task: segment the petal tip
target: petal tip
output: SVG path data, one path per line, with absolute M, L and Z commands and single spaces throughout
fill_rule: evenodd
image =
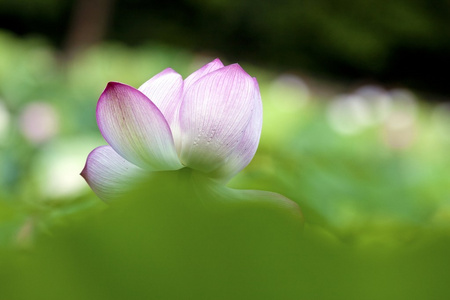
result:
M 175 74 L 179 75 L 178 72 L 177 73 L 174 69 L 170 68 L 167 68 L 165 69 L 155 76 L 160 75 L 171 74 Z
M 210 62 L 212 63 L 219 64 L 223 66 L 223 65 L 222 61 L 218 58 L 216 58 Z
M 128 87 L 127 85 L 119 82 L 110 81 L 112 82 L 108 82 L 104 90 L 100 96 L 99 99 L 98 103 L 102 102 L 103 99 L 106 98 L 106 95 L 117 91 L 117 89 L 124 87 Z
M 104 145 L 103 146 L 99 146 L 91 151 L 88 155 L 86 159 L 86 163 L 85 163 L 84 167 L 80 173 L 80 177 L 81 176 L 88 182 L 89 173 L 89 169 L 88 164 L 89 160 L 93 157 L 95 152 L 100 149 L 108 147 L 109 146 Z
M 111 81 L 109 82 L 108 82 L 105 88 L 105 91 L 111 89 L 113 89 L 118 86 L 122 86 L 126 84 L 124 84 L 119 82 Z
M 250 76 L 238 63 L 233 63 L 235 64 L 228 65 L 228 66 L 224 68 L 226 68 L 232 72 L 239 73 L 245 76 L 247 76 L 253 79 L 254 78 Z
M 252 77 L 254 84 L 255 88 L 259 91 L 259 84 L 256 78 L 257 77 Z

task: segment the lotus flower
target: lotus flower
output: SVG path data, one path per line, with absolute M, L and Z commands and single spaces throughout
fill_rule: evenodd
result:
M 130 183 L 149 172 L 175 170 L 187 167 L 202 173 L 211 178 L 226 182 L 248 165 L 255 153 L 259 142 L 262 124 L 262 104 L 257 80 L 249 75 L 236 63 L 225 67 L 219 59 L 215 59 L 183 80 L 180 74 L 169 68 L 154 76 L 137 89 L 125 84 L 114 82 L 108 83 L 97 104 L 96 116 L 99 129 L 109 145 L 96 148 L 89 155 L 84 169 L 81 174 L 99 197 L 105 200 L 109 200 L 124 191 Z

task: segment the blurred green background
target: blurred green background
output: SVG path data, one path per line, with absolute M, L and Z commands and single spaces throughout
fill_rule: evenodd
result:
M 389 1 L 204 1 L 194 0 L 157 2 L 132 0 L 60 1 L 52 0 L 0 1 L 0 299 L 28 299 L 35 295 L 55 299 L 274 299 L 442 299 L 450 292 L 448 287 L 450 207 L 450 119 L 449 86 L 443 74 L 449 69 L 450 33 L 450 5 L 444 1 L 403 0 Z M 283 244 L 284 225 L 275 224 L 273 246 L 283 248 L 283 257 L 271 256 L 270 240 L 261 239 L 260 251 L 254 244 L 240 247 L 242 240 L 219 235 L 195 237 L 213 248 L 212 252 L 193 246 L 176 230 L 169 231 L 148 219 L 148 209 L 125 208 L 127 219 L 110 213 L 110 208 L 96 197 L 79 175 L 88 153 L 95 147 L 105 143 L 97 128 L 95 117 L 96 102 L 108 81 L 120 81 L 136 87 L 169 66 L 185 77 L 215 57 L 220 57 L 226 64 L 237 62 L 259 81 L 264 107 L 264 125 L 259 149 L 251 164 L 230 182 L 229 187 L 275 191 L 299 203 L 304 215 L 304 227 L 300 240 L 291 245 Z M 239 225 L 233 225 L 228 229 L 239 236 Z M 145 223 L 131 222 L 121 231 L 122 225 L 135 218 Z M 233 245 L 226 254 L 218 245 Z M 169 248 L 157 247 L 150 242 L 157 240 Z M 171 234 L 170 243 L 158 235 Z M 203 231 L 199 227 L 188 227 L 191 232 Z M 149 241 L 139 236 L 149 231 Z M 200 218 L 199 223 L 209 227 L 207 220 Z
M 215 0 L 179 0 L 157 1 L 129 0 L 25 0 L 17 1 L 1 0 L 0 5 L 0 26 L 22 36 L 33 35 L 43 35 L 55 46 L 69 52 L 74 48 L 107 39 L 124 42 L 130 45 L 141 45 L 155 40 L 199 53 L 213 53 L 234 61 L 247 61 L 276 70 L 300 70 L 323 76 L 349 80 L 375 80 L 391 85 L 400 84 L 429 91 L 450 94 L 450 89 L 445 76 L 429 76 L 439 70 L 442 75 L 450 68 L 450 18 L 450 6 L 447 1 L 435 0 L 380 0 L 376 1 L 352 0 L 246 0 L 237 1 Z

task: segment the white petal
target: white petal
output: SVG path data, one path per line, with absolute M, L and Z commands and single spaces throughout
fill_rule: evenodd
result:
M 115 151 L 123 157 L 137 166 L 151 170 L 171 170 L 178 169 L 182 167 L 176 152 L 172 135 L 170 128 L 162 113 L 146 96 L 136 89 L 127 85 L 115 82 L 110 82 L 100 97 L 97 106 L 97 122 L 102 135 Z
M 139 89 L 142 92 L 158 107 L 163 114 L 171 129 L 176 148 L 179 149 L 181 144 L 178 116 L 183 94 L 183 87 L 184 83 L 182 77 L 172 69 L 168 68 L 153 77 L 143 84 Z
M 242 140 L 254 110 L 255 96 L 255 82 L 239 65 L 235 64 L 217 70 L 202 77 L 187 91 L 180 109 L 180 120 L 182 136 L 182 144 L 180 156 L 184 165 L 208 173 L 216 169 L 223 164 Z
M 226 162 L 214 172 L 214 176 L 219 178 L 230 179 L 238 173 L 250 163 L 254 156 L 258 147 L 262 128 L 263 114 L 261 97 L 256 79 L 254 77 L 255 87 L 254 109 L 249 123 L 240 142 L 234 150 L 228 157 Z
M 184 84 L 184 90 L 186 91 L 199 79 L 207 74 L 212 72 L 225 66 L 223 64 L 217 57 L 216 59 L 207 64 L 193 73 L 185 79 Z
M 163 114 L 170 126 L 175 117 L 175 114 L 181 104 L 183 87 L 183 80 L 180 74 L 169 68 L 152 77 L 138 89 L 144 94 L 156 105 Z
M 100 146 L 93 150 L 89 155 L 87 159 L 86 164 L 81 174 L 95 193 L 103 200 L 106 201 L 112 200 L 119 197 L 133 186 L 140 178 L 144 176 L 145 171 L 126 160 L 114 151 L 112 147 L 108 146 Z

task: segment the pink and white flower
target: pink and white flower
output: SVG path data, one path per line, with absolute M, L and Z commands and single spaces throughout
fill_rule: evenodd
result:
M 236 63 L 225 67 L 219 59 L 215 59 L 183 80 L 180 74 L 169 68 L 154 76 L 137 89 L 125 84 L 114 82 L 109 82 L 98 101 L 96 113 L 97 121 L 101 133 L 109 145 L 96 148 L 89 155 L 84 169 L 81 174 L 99 197 L 106 200 L 113 198 L 125 190 L 130 183 L 149 172 L 175 170 L 187 167 L 203 173 L 210 177 L 226 182 L 248 165 L 255 153 L 259 142 L 262 124 L 262 104 L 257 80 L 249 75 Z

